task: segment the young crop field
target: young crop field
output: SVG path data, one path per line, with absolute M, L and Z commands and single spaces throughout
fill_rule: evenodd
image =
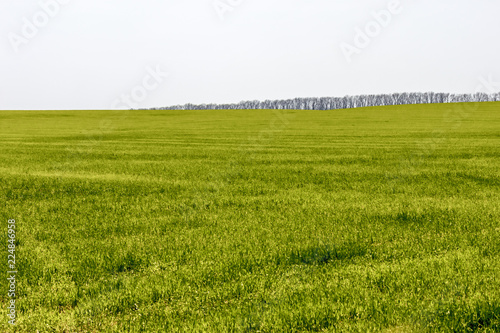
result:
M 500 332 L 500 102 L 395 106 L 325 111 L 282 110 L 128 111 L 0 111 L 0 208 L 4 278 L 8 276 L 8 220 L 15 220 L 15 326 L 8 324 L 9 279 L 0 283 L 0 332 L 473 332 Z

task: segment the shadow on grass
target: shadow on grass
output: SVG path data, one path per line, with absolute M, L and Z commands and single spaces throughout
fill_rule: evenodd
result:
M 352 258 L 365 256 L 368 252 L 368 247 L 365 243 L 353 242 L 351 241 L 338 246 L 334 245 L 326 245 L 312 246 L 300 249 L 294 249 L 286 256 L 279 256 L 276 261 L 277 265 L 295 265 L 299 264 L 310 265 L 320 265 L 327 264 L 334 261 L 340 261 L 354 259 Z
M 231 281 L 238 278 L 243 274 L 249 274 L 257 272 L 267 267 L 273 266 L 277 268 L 279 267 L 287 269 L 286 266 L 299 265 L 324 265 L 335 262 L 340 263 L 345 263 L 355 258 L 362 257 L 370 253 L 369 243 L 349 241 L 340 245 L 320 245 L 294 249 L 262 259 L 259 259 L 243 256 L 226 265 L 222 268 L 211 271 L 204 274 L 202 280 L 209 284 L 213 284 L 219 281 Z
M 446 304 L 442 304 L 433 311 L 427 315 L 427 321 L 424 325 L 427 331 L 434 332 L 500 332 L 500 303 L 497 302 L 493 303 L 485 301 L 472 305 L 456 302 Z
M 457 213 L 452 209 L 429 208 L 430 207 L 419 210 L 414 208 L 410 208 L 405 205 L 398 211 L 385 217 L 386 220 L 391 220 L 395 221 L 402 226 L 411 226 L 432 227 L 440 229 L 444 229 L 456 226 L 456 219 Z

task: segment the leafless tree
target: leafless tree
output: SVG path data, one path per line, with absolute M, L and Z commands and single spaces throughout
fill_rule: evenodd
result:
M 283 100 L 247 101 L 243 101 L 239 103 L 227 104 L 202 104 L 198 105 L 192 104 L 179 105 L 166 107 L 153 108 L 159 110 L 199 110 L 222 109 L 286 109 L 309 110 L 322 110 L 343 109 L 374 106 L 399 105 L 418 104 L 441 103 L 476 102 L 483 102 L 500 101 L 500 93 L 486 94 L 487 93 L 464 94 L 455 94 L 427 92 L 425 93 L 401 93 L 374 95 L 362 95 L 339 97 L 307 98 L 299 98 Z

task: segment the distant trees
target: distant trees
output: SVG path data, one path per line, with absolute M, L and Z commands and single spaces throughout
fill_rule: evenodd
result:
M 374 95 L 363 95 L 339 97 L 305 98 L 298 98 L 283 100 L 247 101 L 231 104 L 189 104 L 172 106 L 166 107 L 152 108 L 158 110 L 199 110 L 222 109 L 287 109 L 310 110 L 320 110 L 343 109 L 373 106 L 399 105 L 416 104 L 443 103 L 476 102 L 500 101 L 500 93 L 486 94 L 487 93 L 464 94 L 456 94 L 427 92 L 428 93 L 401 93 Z

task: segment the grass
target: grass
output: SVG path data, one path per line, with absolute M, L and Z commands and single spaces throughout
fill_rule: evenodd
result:
M 17 325 L 11 328 L 7 322 L 8 282 L 0 283 L 0 332 L 488 332 L 500 332 L 500 134 L 500 103 L 415 105 L 328 111 L 47 111 L 0 111 L 0 213 L 6 243 L 7 219 L 17 219 Z M 7 244 L 2 265 L 7 272 Z

